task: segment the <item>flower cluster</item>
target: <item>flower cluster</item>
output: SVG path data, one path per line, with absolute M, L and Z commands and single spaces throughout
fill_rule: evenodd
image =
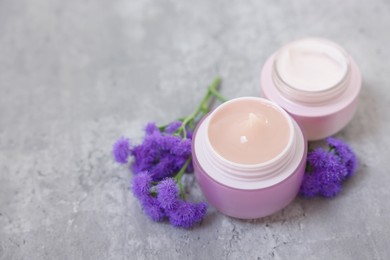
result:
M 329 149 L 327 150 L 320 147 L 313 150 L 308 153 L 306 170 L 300 190 L 301 195 L 308 198 L 320 195 L 329 198 L 336 196 L 341 191 L 343 182 L 355 173 L 357 166 L 357 159 L 355 154 L 347 144 L 341 140 L 331 137 L 326 139 Z
M 181 122 L 175 121 L 166 128 L 164 132 L 161 132 L 154 123 L 149 123 L 146 127 L 145 131 L 146 135 L 142 144 L 137 146 L 132 149 L 132 154 L 134 157 L 134 162 L 132 165 L 132 171 L 136 174 L 147 170 L 151 176 L 153 181 L 159 181 L 176 174 L 180 170 L 191 155 L 191 140 L 188 136 L 184 139 L 177 135 L 172 135 L 181 127 Z M 191 171 L 192 167 L 188 167 L 187 172 Z
M 193 169 L 191 152 L 192 136 L 195 126 L 200 119 L 209 112 L 212 97 L 224 101 L 226 100 L 216 91 L 221 79 L 217 78 L 209 87 L 206 94 L 197 108 L 192 114 L 166 125 L 158 127 L 155 123 L 148 123 L 145 128 L 145 135 L 141 144 L 133 146 L 128 138 L 122 137 L 113 144 L 113 158 L 122 165 L 131 162 L 131 169 L 134 175 L 131 189 L 134 195 L 138 199 L 145 214 L 155 221 L 168 220 L 175 227 L 189 228 L 202 221 L 207 211 L 207 205 L 203 202 L 195 203 L 186 200 L 186 195 L 182 180 L 184 173 L 191 173 Z M 307 158 L 306 171 L 300 189 L 300 195 L 310 198 L 319 195 L 329 198 L 336 196 L 341 190 L 343 182 L 355 173 L 357 166 L 356 156 L 348 145 L 341 140 L 330 137 L 326 139 L 328 151 L 320 147 L 309 151 Z
M 155 221 L 161 221 L 168 218 L 172 225 L 178 227 L 189 228 L 202 220 L 207 210 L 207 204 L 202 202 L 198 203 L 189 202 L 185 200 L 186 194 L 181 179 L 185 172 L 189 173 L 193 171 L 193 166 L 191 160 L 191 142 L 193 131 L 199 119 L 209 112 L 211 98 L 214 97 L 224 101 L 224 99 L 216 89 L 221 81 L 218 77 L 210 86 L 202 101 L 196 110 L 188 116 L 164 126 L 158 127 L 153 123 L 149 123 L 145 128 L 145 136 L 141 144 L 134 146 L 131 145 L 129 139 L 122 137 L 113 145 L 113 156 L 118 163 L 124 164 L 128 163 L 130 157 L 133 157 L 131 168 L 134 174 L 132 185 L 132 190 L 134 195 L 140 202 L 143 210 L 145 214 Z
M 175 179 L 171 178 L 167 178 L 158 183 L 156 187 L 155 194 L 151 194 L 150 190 L 152 187 L 152 178 L 146 171 L 138 174 L 134 177 L 132 189 L 134 194 L 141 202 L 144 211 L 153 221 L 162 221 L 167 217 L 172 225 L 178 227 L 189 228 L 202 220 L 207 210 L 207 205 L 203 202 L 197 203 L 187 202 L 181 199 L 179 195 L 179 191 Z

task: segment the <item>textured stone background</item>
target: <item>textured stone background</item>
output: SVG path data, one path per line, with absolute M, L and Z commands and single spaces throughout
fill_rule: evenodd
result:
M 253 1 L 111 0 L 0 0 L 0 259 L 303 259 L 389 259 L 390 220 L 389 125 L 390 2 L 386 0 L 276 1 Z M 356 151 L 361 161 L 360 171 L 347 184 L 341 195 L 332 200 L 316 199 L 310 201 L 298 198 L 284 210 L 270 217 L 253 221 L 242 221 L 223 216 L 211 208 L 204 222 L 192 231 L 176 229 L 165 223 L 154 223 L 142 215 L 139 205 L 128 190 L 131 173 L 125 168 L 113 163 L 110 153 L 112 142 L 123 134 L 139 140 L 144 124 L 151 119 L 162 124 L 191 112 L 202 96 L 206 86 L 218 74 L 224 79 L 222 93 L 229 98 L 259 94 L 259 72 L 267 57 L 283 44 L 302 36 L 321 36 L 335 40 L 347 49 L 360 65 L 364 78 L 360 106 L 354 119 L 338 136 L 347 140 Z M 195 200 L 202 200 L 202 194 L 190 176 L 187 180 Z

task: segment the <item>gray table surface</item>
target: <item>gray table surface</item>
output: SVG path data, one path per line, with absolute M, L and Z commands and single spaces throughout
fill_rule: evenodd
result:
M 0 259 L 355 259 L 390 259 L 390 217 L 390 136 L 389 89 L 390 41 L 390 2 L 386 0 L 370 1 L 337 0 L 325 1 L 218 1 L 83 0 L 0 0 Z M 139 204 L 128 190 L 131 173 L 128 169 L 113 162 L 110 152 L 113 141 L 123 134 L 138 140 L 142 137 L 142 128 L 147 121 L 164 123 L 191 112 L 202 97 L 208 83 L 218 74 L 223 78 L 222 93 L 228 98 L 259 95 L 259 72 L 267 57 L 283 44 L 303 36 L 319 36 L 332 39 L 345 47 L 360 65 L 364 79 L 360 105 L 354 120 L 337 136 L 348 141 L 358 154 L 361 164 L 358 174 L 346 184 L 342 193 L 334 200 L 297 198 L 292 204 L 277 214 L 259 220 L 243 221 L 224 216 L 211 207 L 204 222 L 193 230 L 174 229 L 167 223 L 153 223 L 142 214 Z M 203 196 L 191 175 L 186 180 L 194 200 L 202 200 Z

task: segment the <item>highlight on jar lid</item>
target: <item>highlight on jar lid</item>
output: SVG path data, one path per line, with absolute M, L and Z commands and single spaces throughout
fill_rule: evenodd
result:
M 361 74 L 355 62 L 341 46 L 329 40 L 318 38 L 305 38 L 285 45 L 269 58 L 263 68 L 261 79 L 262 93 L 265 97 L 277 103 L 289 112 L 297 121 L 306 133 L 309 140 L 317 140 L 333 134 L 341 130 L 351 120 L 356 109 L 358 95 L 361 87 Z
M 293 200 L 298 192 L 302 179 L 306 161 L 307 143 L 303 134 L 297 123 L 280 106 L 266 99 L 253 97 L 243 97 L 230 100 L 222 104 L 202 120 L 198 125 L 193 135 L 192 156 L 196 179 L 205 196 L 210 204 L 223 213 L 233 217 L 247 219 L 267 216 L 283 208 Z

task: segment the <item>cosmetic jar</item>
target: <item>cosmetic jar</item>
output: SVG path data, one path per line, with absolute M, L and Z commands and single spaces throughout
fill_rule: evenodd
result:
M 278 105 L 264 98 L 252 97 L 242 97 L 225 102 L 203 118 L 194 131 L 192 150 L 194 170 L 197 181 L 208 202 L 221 212 L 229 216 L 242 219 L 252 219 L 266 216 L 278 211 L 290 203 L 298 193 L 301 183 L 306 163 L 307 143 L 305 138 L 297 123 Z
M 308 140 L 318 140 L 334 134 L 344 128 L 352 118 L 356 110 L 358 98 L 362 83 L 361 74 L 356 63 L 344 49 L 332 41 L 320 38 L 305 38 L 290 43 L 281 48 L 266 61 L 261 73 L 261 95 L 281 106 L 293 117 L 303 130 Z

